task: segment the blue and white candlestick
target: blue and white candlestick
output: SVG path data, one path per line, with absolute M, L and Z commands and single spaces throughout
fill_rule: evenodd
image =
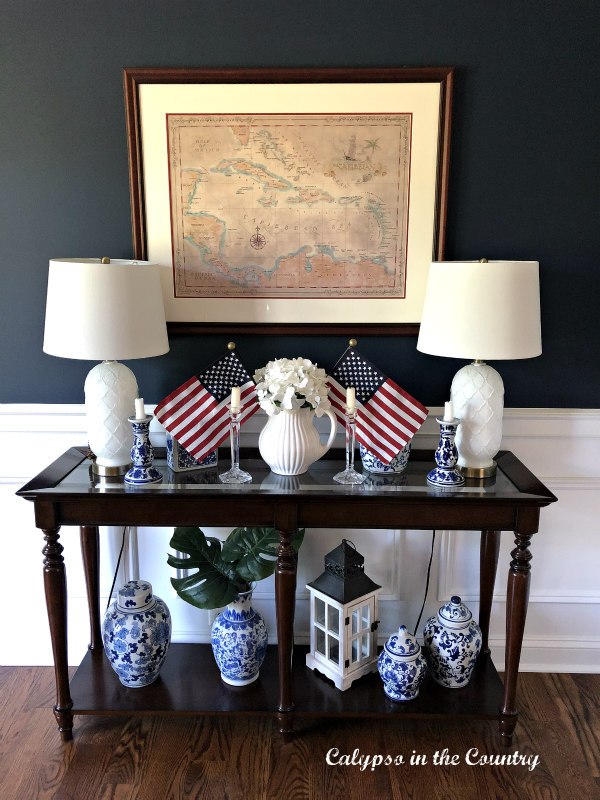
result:
M 149 427 L 153 416 L 143 413 L 143 399 L 138 408 L 138 400 L 136 400 L 136 415 L 128 418 L 133 428 L 134 442 L 131 452 L 133 466 L 126 474 L 124 480 L 129 485 L 139 485 L 162 482 L 163 475 L 153 466 L 154 451 L 149 436 Z
M 440 442 L 435 452 L 436 468 L 429 472 L 427 476 L 427 483 L 433 486 L 454 488 L 464 485 L 465 479 L 456 467 L 458 459 L 458 453 L 455 443 L 456 433 L 460 420 L 453 417 L 452 403 L 448 402 L 445 406 L 445 412 L 443 417 L 438 417 L 437 421 L 440 426 Z

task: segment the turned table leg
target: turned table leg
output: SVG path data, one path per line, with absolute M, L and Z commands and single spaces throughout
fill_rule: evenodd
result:
M 71 740 L 73 727 L 72 702 L 69 685 L 67 649 L 67 639 L 66 576 L 63 555 L 63 547 L 59 541 L 60 526 L 43 530 L 46 544 L 42 551 L 44 558 L 44 584 L 55 670 L 56 688 L 56 702 L 54 713 L 63 741 Z
M 99 531 L 97 526 L 80 526 L 80 536 L 82 556 L 86 586 L 90 624 L 90 639 L 89 650 L 102 650 L 102 644 L 99 607 Z
M 529 596 L 530 576 L 530 563 L 532 556 L 528 548 L 531 541 L 531 534 L 515 532 L 515 548 L 511 553 L 512 558 L 509 569 L 507 589 L 505 669 L 504 682 L 504 701 L 501 709 L 500 732 L 506 743 L 510 745 L 518 717 L 516 706 L 516 692 L 520 658 Z
M 480 549 L 480 600 L 479 623 L 482 633 L 482 644 L 481 655 L 490 655 L 489 640 L 489 628 L 493 594 L 498 562 L 500 539 L 500 532 L 493 530 L 483 530 L 481 534 Z
M 297 565 L 297 555 L 292 543 L 296 528 L 288 530 L 278 530 L 280 542 L 277 555 L 277 563 L 275 575 L 275 593 L 278 641 L 279 689 L 278 719 L 280 732 L 287 738 L 291 735 L 293 721 L 291 712 L 293 708 L 292 679 L 293 630 L 295 608 L 295 600 Z

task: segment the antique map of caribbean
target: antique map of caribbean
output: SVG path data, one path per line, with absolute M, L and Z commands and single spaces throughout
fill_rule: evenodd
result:
M 175 297 L 370 298 L 402 298 L 405 292 L 412 116 L 408 114 L 272 114 L 248 115 L 167 114 Z

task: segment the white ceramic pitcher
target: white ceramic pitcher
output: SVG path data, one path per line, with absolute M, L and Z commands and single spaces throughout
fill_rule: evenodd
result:
M 331 429 L 326 445 L 321 444 L 319 433 L 313 423 L 315 412 L 310 408 L 294 410 L 282 410 L 268 418 L 267 422 L 260 434 L 258 445 L 261 456 L 274 473 L 281 475 L 297 475 L 305 473 L 311 465 L 325 454 L 331 447 L 335 438 L 337 421 L 332 411 L 328 410 L 324 412 L 330 417 Z

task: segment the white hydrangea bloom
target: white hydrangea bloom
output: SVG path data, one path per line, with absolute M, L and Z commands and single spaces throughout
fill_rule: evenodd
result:
M 312 408 L 318 417 L 331 407 L 328 395 L 327 375 L 323 369 L 319 368 L 308 359 L 298 357 L 293 359 L 283 358 L 268 362 L 266 366 L 256 371 L 254 377 L 259 404 L 269 416 L 278 413 L 281 409 L 293 411 L 302 408 Z

